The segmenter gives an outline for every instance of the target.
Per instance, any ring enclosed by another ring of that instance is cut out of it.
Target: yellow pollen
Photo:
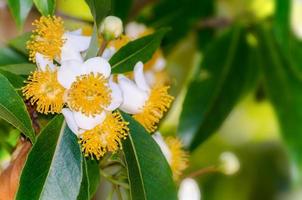
[[[92,73],[84,75],[77,77],[77,79],[72,85],[68,93],[67,97],[67,101],[71,109],[76,111],[80,111],[84,114],[88,116],[90,115],[99,114],[103,111],[105,107],[109,106],[111,101],[111,90],[108,85],[108,80],[98,73],[97,74]]]
[[[149,98],[146,102],[143,108],[143,112],[133,115],[134,119],[135,119],[143,125],[147,131],[151,133],[155,131],[157,129],[157,125],[160,120],[168,109],[173,99],[173,97],[169,95],[167,91],[168,91],[169,87],[167,86],[155,86],[151,91],[150,97]]]
[[[81,135],[79,143],[81,144],[81,148],[85,156],[87,157],[89,156],[93,158],[100,159],[106,152],[110,152],[114,153],[118,150],[122,148],[121,140],[126,138],[129,132],[128,123],[123,120],[119,112],[115,112],[111,113],[108,113],[105,119],[102,123],[91,130],[86,131]]]
[[[178,180],[182,173],[184,169],[186,169],[188,165],[188,153],[183,150],[183,146],[180,140],[176,138],[172,137],[167,137],[165,140],[170,150],[171,154],[171,158],[170,165],[173,175],[174,180]]]
[[[38,112],[46,114],[50,113],[52,114],[61,112],[64,102],[63,103],[64,89],[58,82],[57,79],[57,71],[53,72],[49,70],[45,71],[36,71],[31,74],[28,79],[27,85],[22,88],[22,92],[26,99],[30,101],[32,105],[36,104],[38,108],[36,108]]]
[[[56,58],[60,58],[61,51],[61,47],[62,47],[64,43],[64,39],[62,37],[64,33],[64,28],[62,19],[60,17],[50,16],[42,16],[39,20],[35,20],[32,24],[37,28],[31,32],[33,33],[31,37],[31,38],[27,43],[27,48],[29,51],[29,60],[35,62],[35,56],[37,52],[41,53],[42,54],[46,57],[52,60]]]

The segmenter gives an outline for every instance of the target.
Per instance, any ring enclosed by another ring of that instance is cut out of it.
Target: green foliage
[[[112,15],[116,16],[122,19],[123,23],[127,22],[127,20],[133,4],[133,0],[112,0]]]
[[[111,0],[85,0],[89,7],[92,15],[97,26],[98,27],[101,22],[106,15],[110,12],[111,8]]]
[[[22,55],[10,48],[6,47],[2,48],[0,48],[0,66],[5,65],[12,64],[23,63],[27,61],[27,59],[26,57]]]
[[[121,48],[117,53],[113,55],[109,62],[110,62],[112,69],[112,73],[124,73],[132,70],[135,64],[139,61],[146,62],[151,59],[155,51],[159,48],[161,41],[165,35],[169,30],[168,28],[162,28],[154,33],[138,39],[129,43]]]
[[[21,28],[23,25],[33,4],[33,1],[31,0],[8,0],[7,2],[16,23],[19,28]]]
[[[34,64],[24,63],[20,63],[18,64],[11,64],[0,66],[0,70],[1,70],[5,71],[10,72],[17,75],[28,75],[36,69],[36,66]]]
[[[42,15],[46,16],[51,15],[53,15],[55,10],[56,2],[55,0],[33,0],[36,7]]]
[[[20,181],[20,186],[16,198],[17,200],[30,199],[34,200],[37,199],[76,199],[79,193],[81,185],[81,181],[83,176],[82,169],[82,165],[83,159],[79,145],[76,137],[63,121],[63,116],[60,115],[56,117],[43,129],[29,154],[23,170]]]
[[[0,91],[1,95],[0,100],[0,117],[2,118],[14,126],[18,129],[33,142],[35,142],[35,136],[34,131],[32,127],[31,120],[28,113],[26,109],[26,107],[22,99],[15,90],[13,86],[3,75],[0,75],[0,86],[1,84]]]
[[[126,140],[123,141],[123,149],[127,165],[129,179],[131,199],[135,200],[156,199],[168,199],[170,200],[177,199],[175,187],[172,178],[172,174],[168,164],[160,149],[150,135],[141,125],[128,115],[124,113],[122,113],[124,120],[128,121],[129,125],[130,133]]]
[[[92,36],[91,39],[88,50],[85,57],[86,60],[93,57],[97,56],[97,55],[99,51],[98,33],[98,29],[96,24],[94,23]]]
[[[21,53],[25,54],[23,55],[28,55],[28,52],[26,48],[26,42],[30,39],[31,33],[29,32],[27,33],[25,33],[13,39],[8,42],[9,46],[18,51]]]

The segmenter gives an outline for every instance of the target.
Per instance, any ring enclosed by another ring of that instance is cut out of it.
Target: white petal
[[[106,48],[102,54],[102,57],[107,60],[109,61],[114,54],[115,54],[116,50],[114,47],[110,47]]]
[[[154,85],[156,80],[155,73],[153,70],[149,70],[144,73],[146,81],[147,81],[148,85],[153,86]]]
[[[66,108],[63,108],[62,111],[63,116],[64,114],[65,120],[68,126],[72,131],[74,134],[78,135],[79,133],[79,127],[78,127],[74,118],[73,113],[70,109]]]
[[[68,32],[73,35],[76,35],[81,36],[82,34],[82,29],[80,28],[73,31]]]
[[[137,62],[134,68],[134,79],[137,85],[141,90],[149,92],[150,91],[150,87],[147,83],[144,75],[143,68],[144,66],[142,62],[138,62],[138,64]]]
[[[109,81],[109,86],[111,89],[111,103],[106,109],[106,110],[111,111],[112,111],[118,108],[121,104],[123,102],[122,93],[119,87],[119,85],[114,82],[113,83],[112,77]]]
[[[90,36],[85,36],[74,34],[73,34],[70,32],[66,32],[65,34],[64,32],[63,38],[66,40],[63,46],[63,47],[66,46],[70,47],[74,50],[80,52],[87,50],[89,46],[91,38]]]
[[[139,37],[141,33],[142,34],[146,29],[146,26],[143,24],[142,24],[135,22],[131,22],[126,25],[125,30],[126,35],[130,37],[131,39],[135,39]]]
[[[50,70],[54,71],[53,70],[57,67],[53,64],[53,61],[47,58],[43,55],[39,53],[36,53],[35,57],[36,61],[36,63],[39,69],[43,71],[47,70],[46,69],[46,66],[48,66]]]
[[[83,67],[84,68],[86,73],[88,74],[92,72],[94,73],[98,73],[102,74],[105,78],[108,78],[110,75],[111,71],[111,67],[108,61],[105,59],[101,57],[93,57],[95,58],[91,58],[84,62]]]
[[[127,78],[123,75],[118,75],[118,81],[121,91],[122,89],[123,102],[120,107],[121,110],[127,113],[132,114],[136,114],[140,112],[148,98],[148,93],[138,88],[135,83]]]
[[[178,199],[181,200],[200,200],[201,198],[201,193],[199,187],[197,183],[194,179],[188,178],[186,178],[181,182],[180,187],[178,193]]]
[[[61,58],[56,60],[61,63],[65,61],[73,60],[77,60],[78,61],[83,62],[83,58],[80,52],[75,50],[75,49],[72,48],[72,46],[64,45],[61,49]]]
[[[166,65],[166,60],[163,58],[161,57],[157,59],[156,62],[153,67],[156,72],[162,71],[165,67]]]
[[[100,114],[93,116],[87,116],[83,114],[80,112],[73,112],[74,118],[78,126],[83,129],[88,130],[93,129],[96,125],[100,124],[104,120],[106,116],[105,112],[103,112]]]
[[[168,163],[171,164],[171,152],[168,146],[165,142],[163,138],[160,133],[161,132],[156,131],[158,132],[155,132],[152,136],[153,138],[159,146]]]
[[[58,79],[58,81],[64,88],[69,89],[74,81],[75,81],[77,76],[79,76],[82,72],[82,63],[78,61],[72,60],[68,60],[70,61],[64,61],[58,71],[57,77]]]

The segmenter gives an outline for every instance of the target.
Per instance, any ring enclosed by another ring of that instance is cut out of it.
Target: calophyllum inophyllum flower
[[[21,89],[26,99],[30,101],[32,105],[37,104],[36,110],[41,113],[47,114],[49,113],[53,114],[56,113],[60,113],[63,107],[64,103],[63,98],[65,90],[63,86],[58,82],[57,77],[57,73],[58,67],[51,62],[50,60],[45,58],[45,56],[37,52],[35,58],[37,66],[37,70],[31,73],[31,74],[28,78],[27,84]]]
[[[61,17],[51,16],[47,17],[43,16],[38,20],[34,20],[33,25],[37,27],[33,32],[33,34],[27,44],[27,48],[29,51],[29,56],[31,61],[35,62],[36,54],[37,53],[43,54],[45,58],[52,62],[54,60],[60,63],[67,60],[83,60],[81,53],[88,49],[91,38],[90,36],[83,36],[79,30],[71,32],[65,31]]]
[[[134,81],[130,80],[130,79],[123,75],[118,75],[118,83],[122,91],[123,101],[120,107],[121,110],[129,114],[132,114],[134,118],[144,126],[148,132],[153,132],[157,129],[157,125],[160,120],[168,109],[173,99],[168,93],[169,86],[156,86],[150,87],[147,82],[143,70],[143,62],[138,62],[134,68]]]

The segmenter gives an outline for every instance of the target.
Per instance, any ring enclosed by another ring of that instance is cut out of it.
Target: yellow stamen
[[[125,35],[121,35],[120,37],[114,40],[110,41],[109,46],[113,46],[116,50],[118,50],[122,47],[125,46],[129,41],[130,43],[130,39],[129,37]]]
[[[38,112],[46,114],[51,113],[51,114],[58,113],[61,111],[64,103],[63,102],[64,88],[58,83],[57,78],[57,71],[53,72],[49,70],[44,71],[36,71],[31,74],[28,79],[27,85],[22,88],[22,91],[26,99],[30,99],[31,104],[37,104],[37,108],[36,108]]]
[[[182,173],[184,169],[186,169],[188,165],[188,153],[183,150],[183,146],[180,140],[176,138],[171,137],[167,137],[165,140],[170,150],[171,154],[170,166],[172,171],[174,180],[178,180]]]
[[[32,33],[31,40],[27,42],[27,48],[29,51],[29,60],[35,62],[35,56],[37,52],[41,53],[42,54],[46,57],[52,60],[55,58],[60,58],[61,51],[61,47],[62,47],[64,43],[64,39],[62,37],[64,33],[63,20],[59,17],[51,16],[45,17],[47,16],[43,16],[38,20],[34,20],[33,24],[36,28]]]
[[[81,144],[82,148],[81,148],[85,156],[95,157],[97,160],[101,157],[107,152],[113,152],[113,153],[122,148],[121,140],[126,138],[128,134],[129,130],[128,126],[128,122],[124,122],[119,112],[114,112],[109,114],[108,113],[102,124],[98,125],[94,128],[83,133],[81,136],[79,143]]]
[[[97,74],[89,73],[91,74],[84,75],[77,77],[77,79],[72,85],[68,93],[67,97],[67,101],[71,109],[76,111],[80,111],[87,116],[101,113],[105,107],[109,106],[111,101],[111,90],[108,85],[108,80],[104,78],[104,76]]]
[[[167,91],[170,88],[167,86],[163,86],[165,87],[159,86],[155,86],[151,91],[150,97],[149,98],[145,104],[142,112],[137,114],[133,115],[134,119],[135,119],[143,125],[147,131],[151,133],[155,131],[158,123],[170,106],[171,103],[173,99],[173,97],[169,95]]]

